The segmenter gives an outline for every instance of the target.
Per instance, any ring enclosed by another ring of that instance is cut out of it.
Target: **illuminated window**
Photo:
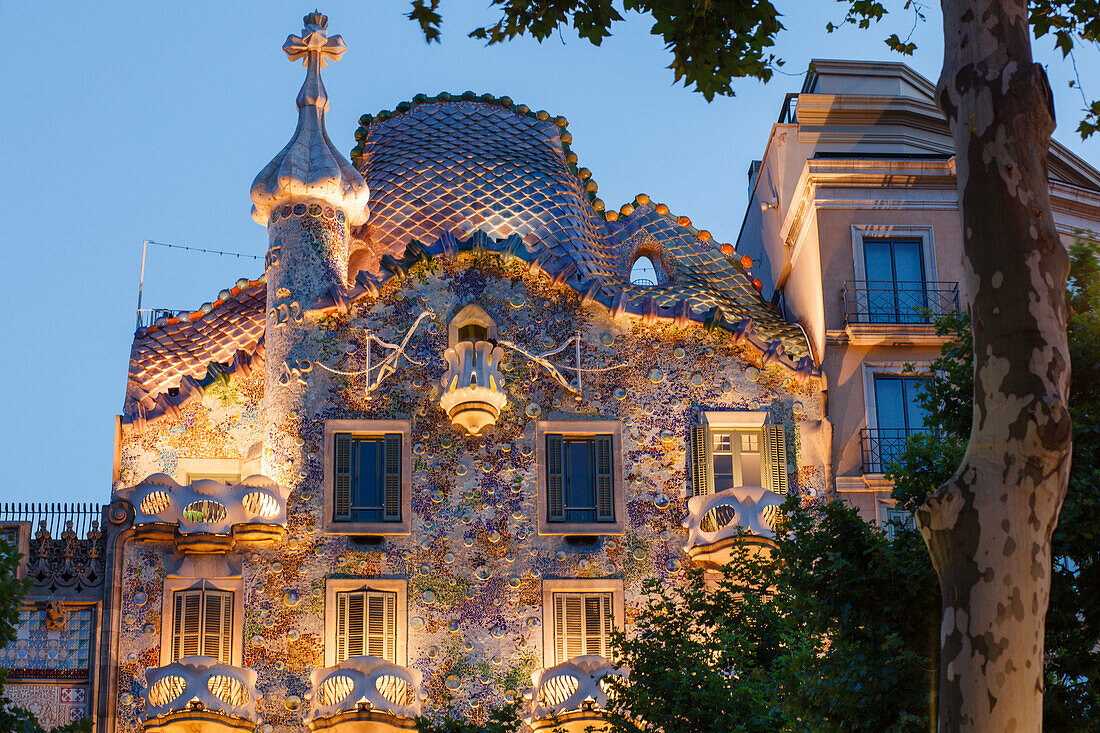
[[[340,663],[351,657],[366,655],[382,658],[392,663],[397,663],[397,593],[367,589],[363,590],[337,593],[336,663]]]
[[[610,633],[613,628],[612,596],[610,592],[597,593],[553,593],[553,607],[555,663],[560,663],[575,657],[592,654],[608,657],[610,647]]]
[[[198,655],[210,657],[227,664],[232,663],[231,654],[234,593],[227,591],[204,589],[192,589],[174,592],[173,597],[172,643],[171,662],[177,661],[184,657]]]
[[[783,425],[763,424],[766,418],[764,413],[708,413],[707,421],[691,430],[692,495],[707,495],[740,486],[757,486],[785,495],[788,488],[786,439]]]

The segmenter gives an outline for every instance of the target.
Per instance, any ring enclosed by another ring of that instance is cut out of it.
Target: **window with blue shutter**
[[[346,433],[339,433],[334,436],[335,451],[334,462],[334,521],[368,523],[401,522],[401,433],[372,436],[362,436]]]
[[[547,476],[547,521],[582,524],[614,521],[613,439],[611,435],[573,436],[551,434],[546,436]]]

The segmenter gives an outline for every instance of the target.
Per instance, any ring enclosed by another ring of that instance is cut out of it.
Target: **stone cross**
[[[304,58],[303,65],[307,67],[307,75],[297,99],[297,105],[300,110],[305,106],[316,106],[323,112],[327,111],[328,97],[319,72],[330,62],[337,63],[346,51],[346,46],[339,34],[328,38],[327,30],[328,18],[316,11],[305,16],[302,36],[289,35],[283,45],[283,50],[292,62]]]

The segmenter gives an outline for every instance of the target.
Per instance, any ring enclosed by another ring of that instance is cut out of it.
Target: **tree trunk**
[[[938,713],[940,731],[1040,731],[1042,724],[1044,618],[1048,606],[1051,566],[1050,542],[1067,486],[1072,431],[1067,406],[1069,379],[1065,295],[1069,259],[1054,227],[1049,198],[1046,160],[1054,119],[1051,91],[1044,70],[1032,61],[1026,0],[942,0],[946,55],[936,94],[954,135],[970,311],[973,319],[975,387],[973,420],[968,448],[958,472],[918,511],[918,521],[941,582],[943,605]]]

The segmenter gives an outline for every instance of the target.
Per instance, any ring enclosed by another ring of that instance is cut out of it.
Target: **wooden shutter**
[[[768,485],[764,487],[774,492],[785,495],[788,490],[787,455],[784,429],[782,425],[764,425],[764,458],[762,472]]]
[[[611,630],[613,625],[612,608],[612,593],[554,593],[554,611],[555,663],[561,663],[578,656],[589,654],[608,656]]]
[[[190,590],[175,592],[174,599],[172,661],[177,661],[183,657],[201,654],[202,616],[202,590]]]
[[[396,664],[396,593],[376,591],[357,591],[337,594],[337,627],[336,632],[337,664],[353,656],[370,655],[382,658]]]
[[[401,433],[385,435],[385,465],[384,488],[384,521],[401,521]]]
[[[334,521],[350,521],[352,517],[351,508],[351,434],[336,434],[334,437],[335,441],[334,456]]]
[[[712,464],[712,439],[706,424],[691,427],[690,439],[691,443],[691,469],[692,491],[693,496],[707,495],[713,493]]]
[[[548,521],[564,521],[563,464],[563,439],[561,435],[546,435],[546,462],[547,484],[546,489],[547,495]]]
[[[233,592],[207,590],[203,592],[203,643],[202,654],[228,664],[232,662],[231,656]]]
[[[596,435],[595,440],[595,473],[596,517],[597,521],[614,521],[613,498],[614,483],[613,470],[613,459],[612,455],[613,443],[611,435]]]

